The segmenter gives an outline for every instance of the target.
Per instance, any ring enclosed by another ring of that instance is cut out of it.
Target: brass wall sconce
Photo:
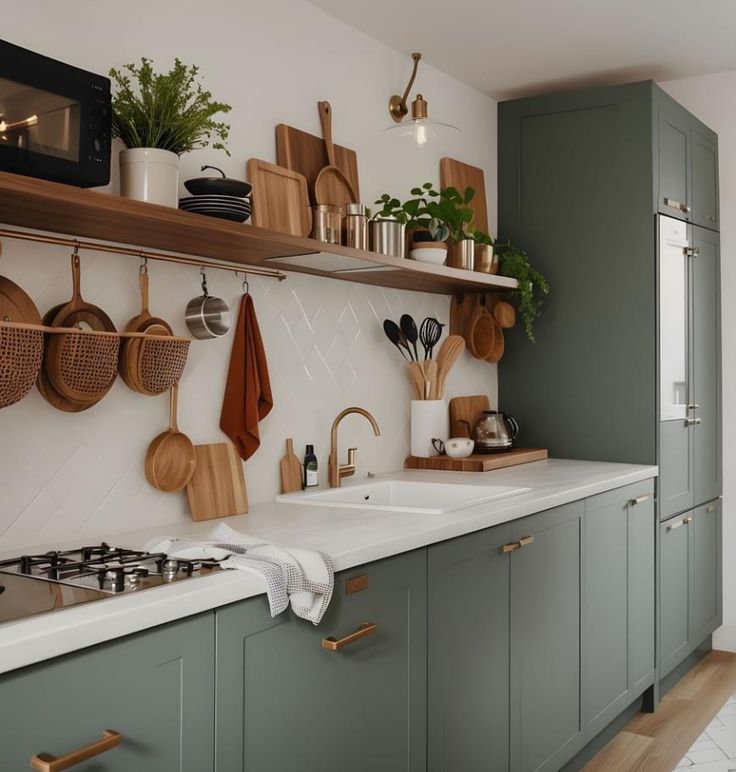
[[[417,75],[419,62],[422,57],[422,53],[416,52],[411,55],[414,64],[411,76],[402,96],[392,95],[389,101],[389,112],[396,126],[389,126],[385,131],[398,131],[403,135],[412,137],[417,145],[421,147],[432,137],[436,136],[444,129],[460,131],[457,126],[433,120],[428,117],[428,103],[421,93],[417,94],[411,105],[411,119],[404,124],[404,119],[409,115],[408,98]]]

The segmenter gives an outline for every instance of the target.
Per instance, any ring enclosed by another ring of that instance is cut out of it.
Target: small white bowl
[[[448,457],[461,459],[468,457],[473,453],[474,447],[474,440],[467,438],[450,438],[444,444],[445,452]]]
[[[410,257],[415,260],[421,262],[438,265],[441,265],[445,263],[447,256],[447,248],[423,248],[417,247],[410,250]]]

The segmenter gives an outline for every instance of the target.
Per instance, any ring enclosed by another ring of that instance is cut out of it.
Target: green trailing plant
[[[213,100],[211,92],[202,88],[197,65],[187,65],[176,59],[173,69],[164,74],[155,74],[152,60],[142,57],[140,67],[129,63],[119,69],[113,68],[109,74],[114,86],[113,109],[113,135],[121,138],[128,148],[148,147],[168,150],[178,155],[195,149],[209,147],[229,153],[226,146],[231,126],[214,118],[220,113],[229,113],[231,105]]]
[[[519,313],[521,317],[526,334],[530,341],[535,342],[533,327],[535,321],[540,315],[545,298],[549,295],[549,285],[545,277],[530,265],[527,253],[521,249],[508,242],[504,244],[495,243],[495,250],[499,257],[501,274],[518,280],[519,286],[514,293]]]

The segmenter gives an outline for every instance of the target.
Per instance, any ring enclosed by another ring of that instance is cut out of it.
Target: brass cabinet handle
[[[687,405],[687,410],[691,411],[692,410],[696,410],[700,408],[700,404],[694,403]]]
[[[633,506],[633,505],[637,505],[646,501],[650,499],[652,495],[648,494],[647,495],[643,495],[630,499],[629,504]]]
[[[673,208],[679,211],[683,211],[683,204],[676,200],[664,196],[664,204],[669,207]]]
[[[698,247],[683,247],[683,254],[688,257],[698,257],[700,252]]]
[[[86,745],[62,757],[56,757],[47,753],[41,753],[32,757],[30,761],[31,768],[40,772],[60,772],[101,754],[119,745],[123,739],[122,733],[107,729],[103,731],[101,740]]]
[[[508,554],[513,552],[534,542],[534,535],[524,535],[517,541],[505,544],[500,547],[501,554]]]
[[[713,505],[708,505],[706,508],[706,512],[711,512],[715,511],[716,507]]]
[[[684,525],[689,525],[693,520],[692,516],[686,516],[677,522],[672,524],[667,525],[667,530],[668,532],[679,528]]]
[[[688,418],[684,420],[685,426],[698,425],[699,425],[703,422],[701,418]]]
[[[692,207],[685,204],[682,204],[680,208],[681,208],[681,211],[688,214],[692,212]]]
[[[705,214],[707,215],[704,215],[705,219],[711,222],[717,222],[717,217],[709,214]]]
[[[357,630],[339,639],[332,637],[322,639],[322,648],[332,651],[337,651],[361,639],[374,634],[377,630],[377,625],[369,622],[364,622],[359,625]]]

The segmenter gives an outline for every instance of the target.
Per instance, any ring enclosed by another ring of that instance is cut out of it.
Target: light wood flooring
[[[640,713],[584,767],[584,772],[672,772],[736,689],[736,654],[713,650],[663,698],[656,712],[652,714]]]

